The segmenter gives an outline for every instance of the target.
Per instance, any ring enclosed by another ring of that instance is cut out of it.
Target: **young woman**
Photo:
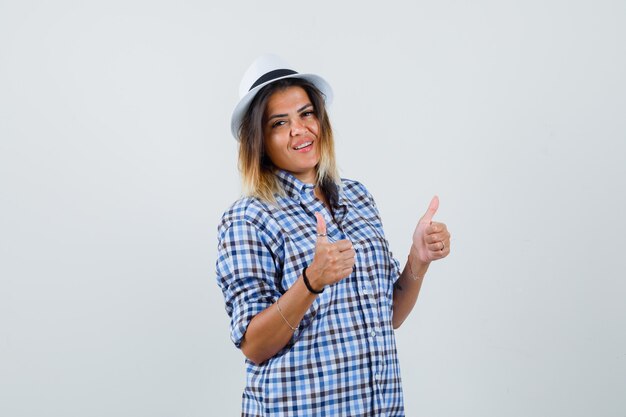
[[[243,395],[243,416],[297,415],[404,416],[401,383],[394,334],[413,308],[430,262],[446,257],[450,251],[450,237],[445,224],[431,221],[439,205],[436,196],[414,230],[409,258],[402,270],[390,251],[373,198],[362,184],[338,177],[335,160],[332,130],[325,107],[332,98],[331,87],[320,76],[297,73],[277,57],[269,55],[257,59],[244,76],[240,90],[241,99],[231,118],[232,133],[239,141],[239,165],[243,179],[245,196],[233,204],[223,215],[218,230],[217,280],[225,298],[226,309],[231,319],[231,338],[247,358],[247,382]]]

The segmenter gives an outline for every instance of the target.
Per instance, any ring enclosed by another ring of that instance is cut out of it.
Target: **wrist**
[[[419,255],[419,253],[417,249],[412,243],[407,262],[409,267],[409,271],[411,276],[414,280],[420,279],[424,277],[431,262],[427,261],[422,261]]]
[[[309,267],[305,266],[302,273],[303,280],[309,292],[317,295],[322,293],[324,290],[324,286],[319,284],[317,279],[318,275],[314,273],[312,277],[311,276]],[[309,274],[306,273],[309,271]]]

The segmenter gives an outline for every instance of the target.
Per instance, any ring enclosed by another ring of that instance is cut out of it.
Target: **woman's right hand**
[[[326,225],[322,213],[315,213],[317,221],[317,239],[314,258],[307,270],[307,277],[312,287],[316,290],[321,290],[326,286],[339,281],[347,277],[352,273],[355,262],[355,257],[356,253],[350,241],[345,239],[330,243],[326,235]]]

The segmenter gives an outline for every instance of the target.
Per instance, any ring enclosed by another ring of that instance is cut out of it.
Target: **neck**
[[[315,184],[316,182],[316,174],[313,170],[313,172],[298,174],[293,173],[294,176],[299,180],[304,183],[311,184]]]

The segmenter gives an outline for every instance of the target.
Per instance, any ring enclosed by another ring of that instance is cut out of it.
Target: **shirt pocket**
[[[356,267],[359,281],[366,281],[371,288],[372,293],[376,296],[378,304],[380,308],[379,314],[386,318],[390,317],[393,293],[393,284],[396,278],[396,268],[387,240],[383,237],[376,233],[368,233],[353,241],[353,244],[357,253],[357,262]]]

